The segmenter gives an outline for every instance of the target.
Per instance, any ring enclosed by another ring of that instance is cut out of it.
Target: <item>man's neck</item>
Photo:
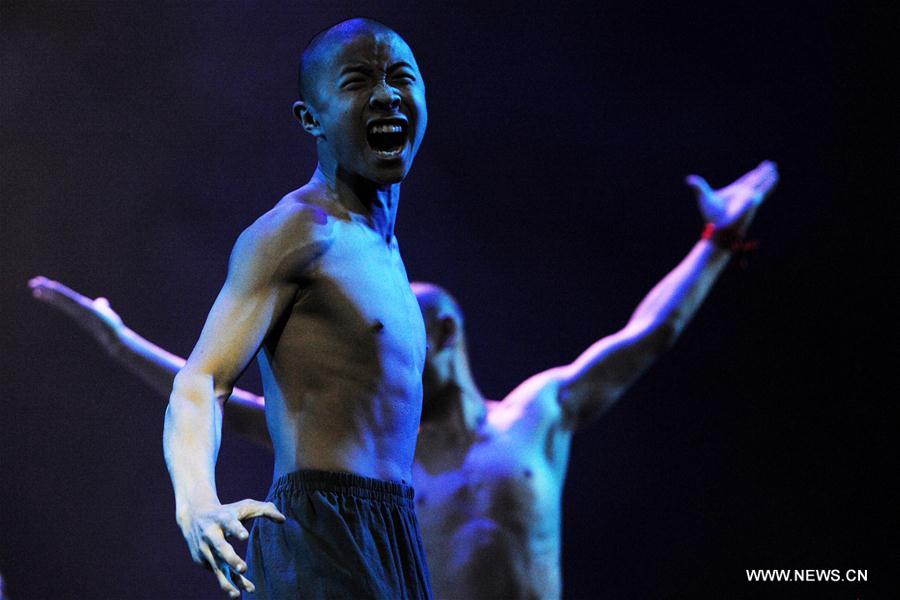
[[[477,433],[484,424],[487,413],[486,401],[476,385],[467,364],[462,360],[454,364],[450,377],[441,389],[432,392],[425,404],[429,407],[422,415],[422,429],[458,436],[469,437]]]
[[[393,236],[400,194],[400,184],[379,184],[347,172],[338,166],[320,162],[310,182],[315,185],[322,186],[326,191],[330,200],[337,202],[355,218],[362,221],[382,237],[389,243]]]

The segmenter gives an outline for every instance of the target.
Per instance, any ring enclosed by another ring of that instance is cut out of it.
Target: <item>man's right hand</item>
[[[90,299],[60,283],[42,276],[38,276],[31,279],[28,283],[35,298],[59,309],[92,335],[111,355],[119,349],[124,325],[118,314],[113,311],[105,298]]]
[[[252,582],[243,575],[247,567],[245,562],[240,558],[225,538],[232,537],[245,541],[250,534],[241,522],[258,516],[268,518],[278,523],[283,523],[285,518],[272,503],[246,499],[232,504],[215,504],[191,511],[182,516],[178,520],[194,561],[199,564],[213,571],[221,588],[233,598],[237,598],[240,594],[238,587],[248,592],[253,592],[255,588]]]

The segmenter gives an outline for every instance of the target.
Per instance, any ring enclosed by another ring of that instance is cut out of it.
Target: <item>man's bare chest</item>
[[[387,242],[353,224],[347,224],[339,228],[328,250],[317,261],[313,269],[307,275],[291,320],[302,324],[310,331],[323,330],[322,337],[332,337],[347,343],[369,344],[402,358],[404,362],[421,370],[424,360],[425,332],[421,313],[410,286],[396,239]]]
[[[542,522],[548,522],[541,514],[552,514],[559,497],[561,482],[539,448],[524,444],[513,436],[501,434],[475,443],[456,461],[435,461],[441,468],[429,470],[423,460],[417,460],[414,471],[417,502],[423,526],[428,529],[439,527],[447,533],[474,520],[486,519],[516,530],[540,528]]]

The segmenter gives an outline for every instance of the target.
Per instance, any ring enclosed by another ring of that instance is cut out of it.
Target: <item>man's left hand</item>
[[[751,222],[758,207],[769,193],[773,190],[779,179],[777,167],[772,161],[765,161],[729,185],[714,191],[704,178],[697,175],[689,175],[685,181],[696,190],[699,207],[705,221],[712,224],[718,229],[732,229],[741,234],[745,233]]]

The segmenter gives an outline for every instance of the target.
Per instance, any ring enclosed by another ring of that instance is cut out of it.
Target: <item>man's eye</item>
[[[405,74],[400,74],[393,77],[392,80],[395,82],[406,85],[413,83],[416,80],[413,76]]]
[[[346,80],[342,82],[340,87],[343,89],[357,89],[365,83],[363,79],[359,78],[352,79]]]

